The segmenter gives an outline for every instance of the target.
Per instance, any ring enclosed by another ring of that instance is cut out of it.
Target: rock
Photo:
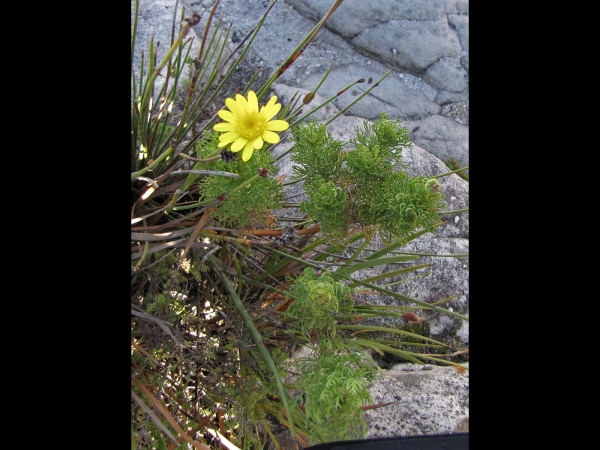
[[[469,372],[459,373],[452,367],[424,366],[413,364],[400,364],[385,372],[385,377],[372,382],[369,388],[374,404],[393,402],[393,404],[376,409],[370,409],[365,412],[365,420],[369,426],[368,438],[415,435],[425,435],[468,431],[469,403]]]
[[[327,98],[333,97],[340,91],[360,78],[373,79],[372,84],[364,83],[356,84],[337,98],[332,102],[341,110],[356,101],[346,113],[372,120],[378,119],[380,112],[386,112],[390,118],[419,119],[435,114],[440,114],[441,106],[428,98],[426,92],[407,84],[395,73],[390,74],[366,96],[358,100],[359,96],[372,87],[375,82],[385,75],[385,71],[381,70],[374,66],[366,68],[352,64],[345,66],[337,66],[319,89],[318,93]],[[306,78],[303,87],[307,89],[318,85],[321,79],[322,74],[312,74]]]
[[[469,133],[468,126],[463,125],[452,119],[441,115],[433,115],[420,120],[407,120],[403,122],[410,132],[409,135],[412,142],[416,145],[425,149],[442,161],[446,161],[451,158],[455,159],[460,163],[461,167],[468,167],[469,163],[468,141],[469,137]],[[417,125],[419,128],[417,132],[411,132]],[[466,174],[470,173],[467,169]]]
[[[443,0],[433,2],[380,0],[344,0],[312,42],[275,82],[313,91],[331,66],[330,74],[318,91],[323,97],[331,97],[360,78],[373,82],[356,84],[332,102],[340,111],[356,100],[388,71],[392,71],[381,83],[348,109],[346,114],[375,120],[383,110],[393,119],[417,121],[436,116],[447,117],[458,123],[457,131],[438,121],[445,136],[446,146],[434,139],[414,143],[442,159],[455,158],[463,167],[468,166],[468,89],[468,2]],[[237,71],[243,71],[247,79],[259,68],[261,74],[251,88],[258,90],[266,80],[300,44],[304,37],[327,12],[333,3],[316,0],[279,0],[269,13]],[[241,39],[251,32],[268,7],[268,1],[220,0],[214,18],[222,18],[224,24],[232,24],[230,49],[235,52]],[[460,122],[452,112],[461,104],[462,116]],[[200,25],[195,28],[198,35],[202,35],[203,29]]]

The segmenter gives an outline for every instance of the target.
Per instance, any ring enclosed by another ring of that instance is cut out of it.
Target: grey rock
[[[333,102],[325,104],[327,99],[317,92],[310,103],[302,105],[302,110],[301,117],[316,109],[316,111],[309,117],[303,120],[302,122],[306,122],[311,120],[314,118],[321,122],[328,120],[338,114],[339,110]],[[275,83],[272,87],[272,93],[277,96],[277,100],[282,102],[285,104],[291,103],[295,95],[300,100],[294,105],[299,105],[304,97],[312,91],[305,89],[292,87],[282,83]]]
[[[353,38],[366,29],[391,20],[433,21],[438,19],[445,14],[458,12],[452,0],[441,0],[424,2],[420,0],[373,0],[369,1],[359,0],[345,0],[327,23],[326,27],[348,39]],[[315,21],[319,20],[326,14],[333,2],[325,2],[318,0],[284,0],[305,16]]]
[[[352,45],[373,54],[377,55],[386,62],[399,69],[410,73],[421,74],[441,57],[448,56],[457,56],[461,50],[459,41],[445,20],[433,21],[391,20],[372,28],[368,28],[351,40]]]
[[[455,93],[465,92],[468,87],[468,80],[466,71],[462,67],[459,58],[442,57],[428,68],[423,80],[433,86],[441,90],[446,90]]]
[[[456,0],[457,13],[461,14],[468,14],[469,12],[469,0]]]
[[[468,54],[469,50],[469,16],[467,15],[448,14],[448,22],[451,28],[455,29],[461,46],[464,51]]]
[[[405,121],[404,123],[410,132],[409,135],[411,140],[414,144],[427,150],[444,162],[452,157],[460,163],[461,167],[468,167],[469,163],[468,144],[468,127],[459,123],[454,119],[440,115],[433,115],[417,121]],[[417,132],[411,132],[417,125],[419,128]]]
[[[458,122],[464,125],[469,126],[469,117],[468,112],[469,106],[468,101],[465,102],[459,102],[446,105],[442,106],[442,115],[446,116],[451,117]]]
[[[367,438],[463,432],[468,431],[469,403],[469,371],[461,374],[451,367],[420,366],[413,364],[400,364],[386,371],[384,378],[373,381],[369,388],[375,404],[393,402],[393,404],[376,409],[370,409],[365,412],[365,419],[369,427]]]
[[[327,22],[326,27],[338,34],[351,43],[357,50],[366,52],[403,70],[421,72],[442,56],[456,56],[462,48],[468,52],[468,34],[468,16],[466,20],[466,26],[461,26],[460,19],[455,19],[456,23],[452,24],[449,20],[449,16],[456,18],[459,12],[454,1],[445,0],[424,2],[417,0],[375,0],[367,2],[360,0],[345,0]],[[285,0],[306,17],[316,22],[327,13],[332,3],[315,0]],[[458,28],[457,33],[452,28]]]
[[[385,111],[392,119],[415,120],[442,114],[441,108],[460,102],[468,117],[468,3],[445,0],[426,2],[415,0],[376,0],[367,2],[356,0],[345,0],[330,18],[326,25],[296,61],[278,78],[276,82],[309,90],[314,90],[330,67],[332,72],[318,92],[324,96],[334,95],[359,78],[372,79],[374,83],[389,70],[393,70],[382,83],[344,113],[375,120],[381,111]],[[236,72],[247,77],[259,68],[262,74],[252,87],[257,90],[268,76],[274,73],[299,44],[303,38],[327,12],[333,3],[314,0],[280,0],[273,7]],[[267,8],[269,1],[222,0],[217,7],[214,19],[222,19],[225,24],[232,23],[230,50],[234,52],[242,38],[252,30]],[[334,100],[335,106],[342,110],[372,86],[358,83]],[[454,149],[456,160],[468,159],[468,138],[450,142],[446,149]],[[438,149],[427,147],[428,142],[424,141],[418,144],[434,154]],[[458,123],[465,126],[468,134],[468,119]],[[201,35],[203,29],[198,25],[196,34]]]
[[[372,85],[366,82],[354,85],[347,91],[337,97],[333,102],[339,109],[343,109],[355,102],[346,113],[372,120],[377,119],[382,111],[393,118],[419,119],[442,112],[440,105],[428,99],[425,93],[417,87],[411,87],[392,72],[376,87],[372,89],[368,95],[358,100],[361,95],[375,84],[385,73],[370,68],[366,69],[355,65],[336,67],[318,90],[322,96],[330,98],[360,78],[368,79],[372,78]],[[306,89],[318,85],[322,76],[315,74],[306,78],[302,85]]]
[[[436,103],[443,105],[443,107],[447,106],[451,107],[459,103],[466,103],[468,106],[468,101],[469,97],[468,92],[463,91],[458,93],[450,92],[443,90],[437,92],[435,99]],[[466,149],[468,154],[468,146]],[[468,126],[468,119],[466,123]],[[460,122],[464,124],[466,122]]]
[[[461,52],[461,62],[467,71],[469,70],[469,57],[467,53],[467,55],[463,55],[463,52]]]

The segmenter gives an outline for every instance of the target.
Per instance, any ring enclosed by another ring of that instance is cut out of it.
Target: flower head
[[[242,160],[247,162],[251,157],[254,150],[262,148],[264,141],[274,144],[280,141],[279,135],[273,132],[286,130],[290,125],[284,120],[270,120],[281,110],[281,103],[276,103],[277,97],[273,96],[266,105],[259,109],[256,94],[252,91],[248,91],[248,99],[237,93],[235,100],[227,97],[226,105],[229,110],[219,110],[218,115],[225,121],[215,125],[213,130],[226,133],[220,134],[218,147],[223,147],[231,144],[231,151],[237,152],[243,149]]]

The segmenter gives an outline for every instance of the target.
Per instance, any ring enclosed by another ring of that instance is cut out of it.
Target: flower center
[[[266,129],[267,124],[265,120],[261,118],[258,112],[251,111],[253,112],[246,113],[245,116],[241,118],[238,123],[237,128],[238,133],[243,137],[251,141],[261,136]]]

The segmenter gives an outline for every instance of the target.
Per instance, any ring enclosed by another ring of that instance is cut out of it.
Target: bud
[[[460,374],[464,374],[466,371],[463,367],[456,365],[454,365],[455,370]]]
[[[402,313],[401,317],[408,321],[412,323],[418,323],[422,321],[422,319],[418,316],[415,314],[411,312],[407,312],[403,314]]]
[[[441,184],[435,179],[429,179],[425,184],[425,186],[428,191],[428,195],[433,195],[439,192]]]

